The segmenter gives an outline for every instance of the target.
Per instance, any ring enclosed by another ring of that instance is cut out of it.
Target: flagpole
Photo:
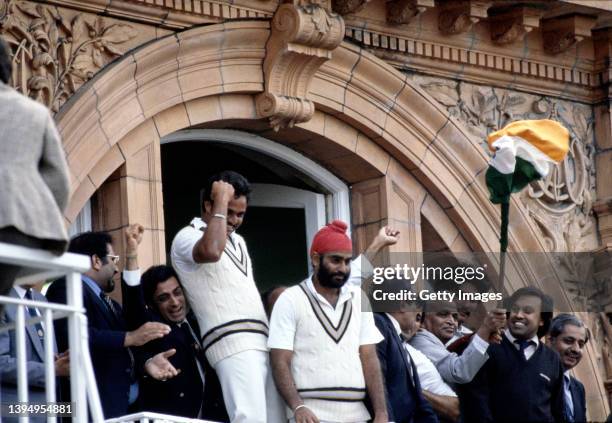
[[[501,208],[501,219],[500,242],[500,267],[498,285],[499,289],[503,288],[505,273],[506,255],[508,244],[508,236],[509,214],[509,201],[507,202],[503,202],[500,204]]]

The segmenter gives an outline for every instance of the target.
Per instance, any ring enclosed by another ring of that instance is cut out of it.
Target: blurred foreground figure
[[[11,75],[11,60],[8,46],[0,37],[0,242],[47,250],[59,255],[64,252],[67,244],[67,236],[64,225],[63,214],[69,198],[69,183],[67,167],[58,132],[46,107],[17,92],[8,85]],[[19,267],[10,265],[0,264],[0,295],[7,295],[19,271]]]

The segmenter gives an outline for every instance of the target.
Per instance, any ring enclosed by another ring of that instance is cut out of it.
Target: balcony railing
[[[0,326],[0,332],[15,330],[17,372],[17,390],[19,403],[28,403],[28,382],[26,348],[26,327],[42,321],[45,328],[44,346],[45,380],[46,403],[57,403],[56,390],[53,319],[68,318],[68,328],[70,359],[70,388],[73,407],[71,411],[72,422],[85,423],[91,421],[95,423],[103,423],[104,419],[89,351],[87,317],[83,305],[81,273],[90,269],[90,260],[87,256],[68,253],[58,257],[47,252],[4,243],[0,243],[0,262],[20,266],[27,270],[27,276],[20,277],[15,284],[30,284],[66,276],[67,304],[52,303],[0,296],[0,303],[6,305],[11,304],[16,306],[15,322]],[[205,421],[147,412],[144,412],[107,420],[107,422],[167,422],[172,423],[201,422]],[[28,307],[38,308],[40,317],[31,317],[27,311]],[[47,421],[53,423],[58,421],[58,417],[48,416]],[[19,422],[28,423],[28,418],[24,417]]]

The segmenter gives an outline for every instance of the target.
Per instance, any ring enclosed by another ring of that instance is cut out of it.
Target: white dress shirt
[[[525,359],[528,361],[537,349],[539,345],[539,340],[536,334],[529,340],[530,344],[526,347],[524,351]],[[518,340],[511,334],[510,330],[506,328],[504,334],[508,339],[515,347],[518,351],[520,348],[517,342],[514,342]]]

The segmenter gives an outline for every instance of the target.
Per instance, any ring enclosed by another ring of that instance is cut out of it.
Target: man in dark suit
[[[35,324],[26,326],[25,346],[27,379],[28,383],[28,400],[32,403],[46,403],[45,385],[44,340],[46,329],[40,322]],[[14,330],[0,332],[0,360],[1,398],[3,402],[14,403],[18,401],[17,382],[16,335]],[[46,298],[30,286],[20,286],[16,285],[9,291],[9,296],[14,298],[46,302]],[[67,351],[55,357],[55,371],[57,377],[69,376],[69,356]],[[3,324],[14,323],[17,309],[16,305],[8,304],[1,319]],[[39,310],[32,307],[26,307],[26,318],[40,316]],[[30,422],[43,422],[47,419],[41,415],[37,416],[30,416]],[[2,422],[16,422],[20,419],[3,416]]]
[[[390,421],[397,423],[417,423],[426,422],[437,423],[438,419],[431,406],[423,397],[416,367],[404,346],[400,337],[401,331],[400,324],[394,315],[411,312],[409,310],[389,313],[375,313],[375,324],[385,339],[376,345],[385,385],[385,394],[387,401],[387,409]]]
[[[214,371],[205,358],[199,341],[201,336],[197,321],[190,311],[175,271],[169,266],[162,265],[150,267],[143,275],[138,285],[123,284],[123,302],[128,328],[137,327],[149,321],[156,321],[168,324],[172,331],[163,338],[151,342],[138,349],[137,362],[144,368],[145,373],[140,380],[141,394],[140,402],[142,410],[194,418],[201,418],[219,421],[228,421],[223,401],[220,384]]]
[[[120,256],[114,254],[111,236],[103,232],[89,232],[78,235],[70,241],[69,252],[84,254],[91,258],[91,269],[82,275],[83,287],[83,303],[87,315],[90,352],[105,418],[121,416],[133,411],[137,411],[138,385],[133,347],[141,346],[152,340],[160,338],[168,334],[171,330],[167,325],[156,322],[147,322],[136,329],[129,331],[126,325],[121,306],[106,294],[113,291],[115,274],[118,273],[117,263]],[[142,225],[133,225],[127,230],[133,233],[137,242],[126,246],[126,269],[123,273],[123,279],[139,278],[136,249],[142,237]],[[66,282],[64,278],[52,283],[47,292],[47,297],[51,302],[66,303]],[[65,319],[55,320],[56,337],[60,350],[65,350],[68,345],[68,327]]]
[[[489,358],[470,384],[458,386],[463,421],[488,423],[497,422],[564,422],[563,368],[557,353],[544,345],[540,340],[548,331],[552,317],[553,303],[552,299],[537,288],[525,287],[519,289],[512,294],[507,303],[509,314],[506,328],[499,344],[490,344],[487,350]]]
[[[590,333],[582,321],[574,315],[563,313],[558,315],[552,320],[550,329],[547,338],[548,345],[558,352],[564,368],[564,392],[565,404],[564,413],[566,422],[586,422],[586,411],[585,390],[583,384],[574,377],[570,375],[570,370],[573,368],[581,361],[584,349],[589,340]]]

